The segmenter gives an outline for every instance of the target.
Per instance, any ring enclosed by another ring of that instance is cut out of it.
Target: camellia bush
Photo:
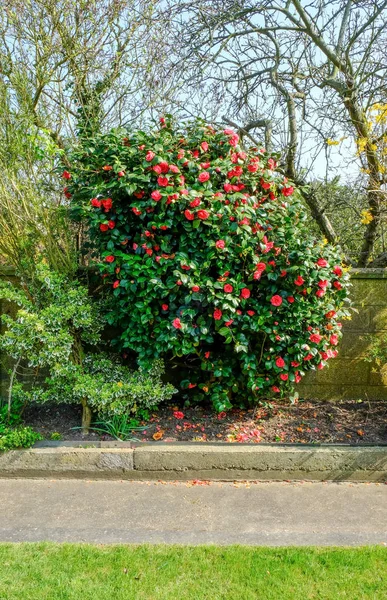
[[[150,133],[113,131],[87,141],[74,150],[70,160],[71,167],[62,174],[66,184],[65,193],[71,198],[73,218],[87,222],[89,239],[96,252],[100,274],[112,298],[108,322],[122,331],[116,342],[124,353],[135,352],[143,368],[156,358],[164,357],[180,378],[180,387],[195,397],[208,396],[220,412],[235,404],[245,405],[261,398],[295,397],[295,386],[309,369],[324,369],[329,359],[336,357],[341,331],[341,318],[348,316],[347,297],[348,275],[342,267],[339,250],[310,237],[305,228],[306,215],[300,200],[300,193],[277,169],[278,156],[267,153],[264,148],[241,148],[238,136],[232,129],[218,130],[202,123],[191,124],[182,129],[175,129],[169,120],[161,119],[160,128]]]

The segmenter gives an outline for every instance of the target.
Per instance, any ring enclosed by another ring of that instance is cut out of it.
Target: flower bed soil
[[[246,410],[235,409],[227,413],[215,414],[210,408],[201,406],[183,409],[173,405],[162,408],[152,414],[150,421],[141,424],[145,427],[144,431],[134,432],[133,436],[140,441],[189,442],[269,443],[277,442],[288,443],[387,443],[387,402],[349,401],[337,403],[310,401],[304,401],[294,405],[287,403],[273,403],[270,408],[262,407]],[[92,431],[86,436],[77,428],[80,424],[80,408],[68,405],[56,406],[30,407],[25,414],[25,423],[35,428],[46,439],[50,439],[53,434],[60,434],[60,440],[112,440],[110,436],[102,435]]]

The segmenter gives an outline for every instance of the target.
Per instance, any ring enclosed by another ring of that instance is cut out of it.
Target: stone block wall
[[[352,288],[351,293],[352,299],[357,312],[353,313],[352,320],[344,322],[343,331],[344,335],[339,348],[339,357],[329,362],[329,367],[321,371],[310,372],[302,383],[297,388],[301,397],[320,400],[361,399],[370,401],[387,400],[387,387],[383,386],[380,376],[376,371],[374,364],[363,361],[368,352],[369,342],[363,337],[370,333],[377,335],[387,334],[387,269],[364,269],[353,271],[351,277]],[[0,367],[0,392],[2,397],[6,396],[8,385],[8,376],[5,369],[11,365],[5,358],[1,356]],[[16,308],[4,303],[0,307],[0,312],[12,312]]]
[[[337,358],[329,362],[329,366],[325,370],[308,373],[298,389],[301,397],[322,400],[358,399],[373,401],[380,400],[387,400],[387,387],[383,385],[379,374],[373,364],[365,361],[370,342],[363,338],[370,333],[376,336],[387,334],[387,269],[360,269],[352,271],[351,278],[351,297],[356,311],[352,315],[352,320],[343,322],[343,337],[339,347],[339,354]]]

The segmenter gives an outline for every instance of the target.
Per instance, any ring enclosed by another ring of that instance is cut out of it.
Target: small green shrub
[[[138,411],[152,408],[161,402],[172,397],[175,391],[171,385],[162,383],[163,363],[159,360],[153,361],[146,369],[132,370],[122,364],[118,357],[101,351],[103,344],[101,335],[105,322],[100,302],[92,299],[89,295],[87,287],[56,273],[52,273],[44,266],[37,269],[33,293],[28,295],[21,289],[9,283],[0,283],[0,297],[17,303],[20,307],[15,316],[3,315],[2,320],[7,327],[0,339],[0,349],[17,361],[23,360],[36,369],[46,369],[48,373],[44,383],[39,383],[21,390],[26,400],[37,402],[76,403],[83,405],[83,425],[86,429],[90,424],[93,411],[106,418],[116,414],[122,415],[128,413],[135,415]],[[13,390],[20,396],[21,392],[19,383]]]
[[[25,448],[31,447],[34,443],[42,438],[40,434],[36,432],[30,427],[21,427],[13,429],[9,428],[4,428],[0,433],[0,451],[5,451],[14,449]]]

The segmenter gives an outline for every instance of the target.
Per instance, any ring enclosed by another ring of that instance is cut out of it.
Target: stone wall
[[[323,400],[360,399],[373,401],[378,400],[387,400],[387,387],[383,385],[379,374],[376,370],[375,365],[364,360],[367,355],[369,342],[363,337],[370,333],[377,335],[387,334],[387,269],[361,269],[352,271],[351,280],[351,296],[356,312],[353,313],[351,321],[343,321],[343,337],[339,347],[339,354],[337,358],[329,362],[329,367],[323,370],[309,373],[298,389],[301,397]]]
[[[352,284],[351,296],[357,312],[353,313],[352,320],[344,322],[343,330],[344,334],[339,349],[339,357],[329,362],[329,367],[321,371],[310,372],[298,388],[301,397],[322,400],[359,399],[374,401],[379,400],[387,400],[387,387],[383,386],[380,376],[376,371],[374,364],[363,361],[370,343],[363,338],[368,332],[376,335],[387,334],[387,269],[363,269],[352,272],[351,280]],[[8,384],[6,370],[7,361],[1,356],[0,371],[0,390],[2,397],[6,395]],[[13,311],[14,307],[4,304],[0,306],[0,313]]]

